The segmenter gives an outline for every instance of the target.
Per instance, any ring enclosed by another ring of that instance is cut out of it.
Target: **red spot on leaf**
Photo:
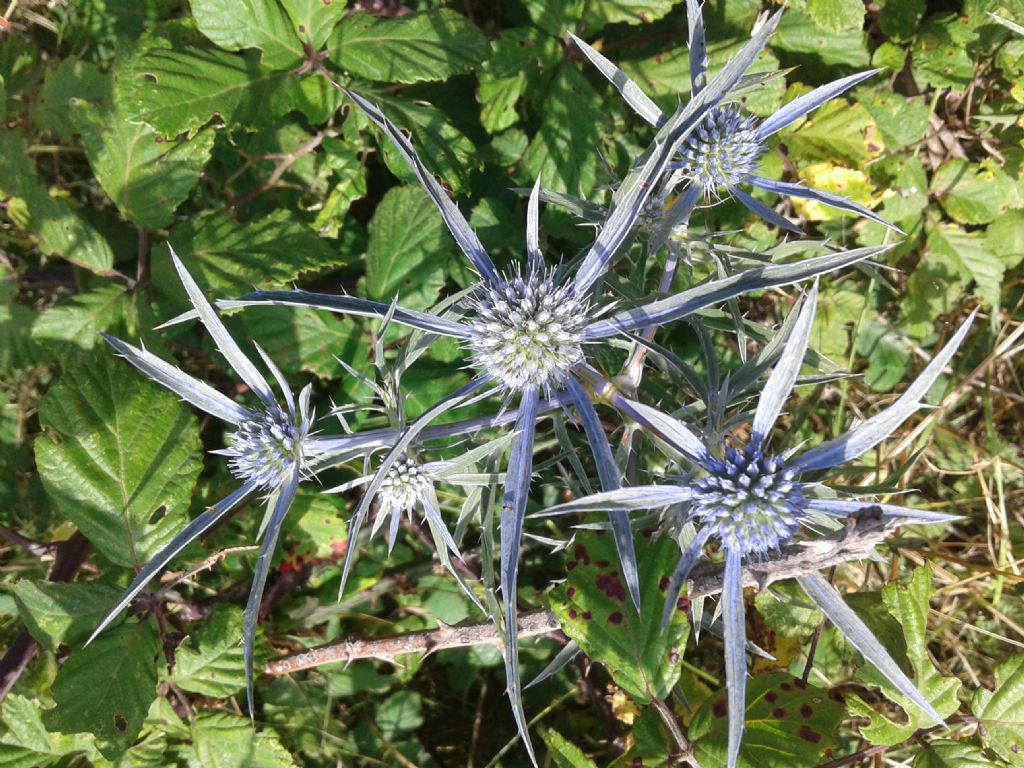
[[[783,708],[775,708],[772,712],[772,716],[777,719],[783,719],[786,715],[786,710]]]
[[[619,612],[612,612],[609,616],[607,620],[609,624],[617,625],[622,623],[623,619],[623,614]]]
[[[608,597],[612,599],[621,601],[625,599],[625,589],[617,573],[599,574],[594,581],[598,589]]]
[[[717,718],[725,717],[727,713],[727,703],[725,699],[720,699],[715,701],[712,707],[713,715]]]
[[[819,743],[823,736],[819,733],[806,726],[801,726],[797,732],[798,737],[810,743]]]
[[[813,717],[813,708],[808,704],[803,704],[800,708],[800,715],[806,719]]]
[[[586,547],[580,544],[576,544],[573,551],[574,555],[578,561],[585,565],[589,565],[591,561]]]

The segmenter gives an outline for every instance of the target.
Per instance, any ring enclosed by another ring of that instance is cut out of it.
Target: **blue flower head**
[[[681,194],[677,205],[680,212],[691,209],[702,196],[706,201],[731,195],[768,224],[800,234],[801,230],[768,206],[751,196],[742,188],[749,186],[780,195],[810,199],[839,210],[862,216],[895,230],[899,230],[865,207],[840,196],[800,184],[765,179],[757,174],[757,163],[766,150],[768,138],[880,71],[875,69],[854,74],[819,87],[791,101],[763,121],[745,115],[736,103],[719,103],[709,110],[696,128],[681,143],[666,176],[664,196],[673,192]],[[662,111],[644,91],[618,67],[574,34],[573,40],[583,53],[620,92],[627,104],[643,119],[656,127],[664,122]],[[698,0],[687,0],[691,93],[694,98],[707,87],[708,69],[704,27]],[[755,34],[773,31],[780,15],[775,13]]]
[[[542,514],[557,515],[577,511],[629,512],[677,504],[688,505],[689,517],[697,527],[697,534],[684,551],[670,581],[663,619],[667,622],[679,592],[708,542],[717,542],[724,557],[722,606],[729,712],[728,766],[735,767],[741,742],[745,707],[745,623],[742,592],[743,562],[758,561],[793,541],[800,528],[818,514],[843,519],[869,506],[880,509],[883,517],[910,522],[949,522],[956,517],[895,506],[844,499],[819,498],[805,474],[835,468],[860,456],[890,436],[911,414],[922,407],[925,396],[965,338],[974,316],[967,320],[918,377],[891,406],[842,435],[797,455],[771,453],[769,442],[770,433],[794,385],[807,350],[817,299],[816,284],[799,309],[790,337],[760,395],[752,422],[749,442],[743,448],[708,446],[684,423],[642,403],[623,405],[634,419],[657,434],[693,467],[693,473],[676,484],[638,486],[594,494],[553,508]],[[907,698],[938,722],[942,719],[834,588],[818,574],[797,578],[806,594],[861,653]]]

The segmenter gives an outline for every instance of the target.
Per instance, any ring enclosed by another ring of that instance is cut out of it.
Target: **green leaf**
[[[820,28],[810,16],[794,8],[790,8],[786,11],[771,41],[772,49],[787,52],[816,61],[827,66],[865,68],[869,62],[866,35],[860,28],[848,28],[840,32]]]
[[[543,738],[548,750],[549,757],[557,768],[596,768],[596,764],[590,759],[577,747],[566,739],[557,731],[553,729],[549,729],[543,732]]]
[[[335,496],[318,495],[300,493],[296,498],[283,526],[284,532],[298,544],[292,548],[289,556],[304,561],[336,559],[343,555],[347,547],[348,529],[344,501]]]
[[[8,201],[7,214],[21,228],[38,238],[38,247],[45,255],[58,255],[76,265],[101,274],[109,271],[113,266],[114,258],[110,245],[100,232],[77,214],[64,199],[50,195],[36,175],[34,167],[20,138],[13,131],[0,131],[0,198],[18,198],[23,201],[21,218],[15,219],[14,211],[18,208]]]
[[[1024,259],[1024,211],[1012,211],[994,221],[986,230],[986,250],[998,256],[1007,270],[1015,269]]]
[[[59,671],[51,689],[57,707],[44,713],[43,720],[47,729],[67,733],[89,733],[95,735],[98,748],[108,760],[116,758],[134,742],[157,691],[157,658],[160,651],[159,637],[151,622],[120,626],[103,634],[89,646],[75,651]]]
[[[228,51],[237,51],[249,48],[261,49],[263,63],[271,69],[287,69],[296,67],[303,59],[303,47],[290,18],[276,0],[190,0],[191,11],[201,32],[216,45]]]
[[[931,113],[930,107],[924,97],[906,97],[892,92],[887,84],[871,88],[861,87],[855,93],[858,102],[864,106],[881,133],[885,143],[891,149],[899,149],[911,146],[924,139],[927,132]]]
[[[189,768],[292,768],[296,765],[289,753],[282,745],[276,733],[268,728],[256,733],[250,719],[222,713],[207,713],[198,715],[193,721],[191,728],[191,744],[184,750],[188,756]]]
[[[76,129],[72,123],[69,111],[70,101],[75,98],[99,104],[108,100],[110,88],[110,78],[100,72],[95,65],[75,58],[67,58],[48,71],[38,98],[32,105],[32,121],[42,130],[49,131],[64,141],[70,141]]]
[[[335,238],[347,226],[352,225],[346,214],[354,201],[365,196],[367,192],[367,178],[366,167],[361,148],[335,139],[326,139],[322,145],[326,165],[331,168],[336,182],[330,190],[321,210],[317,213],[314,226],[321,236]]]
[[[362,326],[348,319],[326,312],[309,309],[268,307],[251,307],[239,316],[253,341],[259,344],[285,373],[308,371],[326,379],[337,378],[343,370],[335,358],[340,358],[358,369],[368,360],[368,341]]]
[[[1013,193],[1013,182],[1003,170],[992,164],[973,165],[955,158],[944,163],[932,177],[931,191],[941,202],[948,215],[961,224],[974,225],[991,223],[1010,209],[1009,199]]]
[[[579,645],[590,658],[605,665],[616,683],[632,698],[643,703],[667,697],[679,677],[682,655],[689,629],[685,609],[674,610],[666,632],[661,629],[661,605],[679,550],[672,537],[662,536],[657,541],[644,543],[645,552],[639,563],[639,588],[647,602],[639,616],[627,597],[613,538],[607,534],[586,532],[577,536],[575,545],[567,556],[568,579],[551,592],[550,605],[566,634]]]
[[[45,431],[35,442],[36,459],[45,491],[61,514],[76,525],[107,558],[120,565],[137,566],[147,560],[180,529],[200,467],[198,430],[195,417],[169,392],[149,382],[123,362],[110,355],[72,365],[42,402],[39,419]]]
[[[899,333],[895,331],[887,324],[871,319],[867,319],[859,326],[857,336],[857,353],[869,359],[869,366],[864,372],[864,382],[872,390],[878,392],[889,392],[902,380],[908,369],[911,352]]]
[[[977,296],[991,306],[998,305],[1001,292],[1003,275],[1005,270],[1004,263],[992,253],[987,250],[987,242],[983,233],[976,231],[968,232],[953,224],[942,223],[929,234],[927,244],[929,251],[940,254],[955,267],[963,279],[975,281]]]
[[[837,746],[837,729],[844,716],[843,707],[829,696],[827,691],[807,684],[781,671],[749,677],[747,681],[745,727],[738,768],[810,768],[817,765],[824,752]],[[715,768],[726,765],[728,724],[726,695],[723,689],[708,699],[696,712],[690,725],[689,736],[694,742],[696,754],[704,768]]]
[[[584,18],[587,30],[596,32],[609,24],[622,23],[633,25],[648,24],[661,18],[668,14],[675,4],[675,0],[592,0],[587,5],[587,12]]]
[[[940,242],[938,248],[928,248],[908,280],[906,293],[901,304],[905,319],[901,326],[912,336],[922,339],[932,336],[934,319],[954,311],[966,281],[961,277],[959,260]]]
[[[243,651],[240,641],[243,636],[243,612],[237,606],[219,606],[205,621],[195,636],[186,638],[176,651],[172,679],[174,683],[184,690],[212,697],[226,698],[241,690],[245,683]]]
[[[346,8],[346,0],[279,0],[291,19],[295,30],[301,40],[310,42],[314,50],[320,50],[327,41],[332,30],[345,14]]]
[[[921,88],[930,83],[934,88],[949,88],[958,92],[964,92],[974,76],[974,66],[966,47],[977,35],[954,14],[929,17],[914,39],[911,51],[911,65],[915,80]]]
[[[128,122],[119,112],[78,100],[71,100],[71,119],[79,133],[92,169],[104,190],[122,213],[140,228],[155,229],[166,227],[174,221],[174,212],[196,185],[212,151],[215,135],[212,130],[203,130],[191,137],[178,140],[163,140],[148,124]]]
[[[794,157],[802,161],[812,160],[841,161],[852,167],[862,166],[870,159],[878,155],[881,149],[877,134],[878,130],[867,109],[860,103],[848,104],[840,99],[828,103],[812,114],[810,119],[795,130],[784,132],[785,144]]]
[[[55,306],[36,316],[31,332],[32,338],[41,341],[56,341],[69,342],[83,349],[93,349],[99,339],[99,333],[111,329],[121,323],[129,306],[129,300],[124,287],[114,284],[107,284],[90,291],[75,294],[68,303]]]
[[[87,734],[68,735],[48,732],[42,721],[43,711],[38,700],[13,694],[7,696],[0,705],[0,723],[3,727],[0,737],[0,768],[41,768],[55,764],[62,757],[76,753],[84,753],[92,761],[103,759],[96,750],[92,736]]]
[[[25,579],[17,582],[14,587],[14,595],[20,617],[34,639],[48,650],[55,652],[61,644],[74,645],[87,638],[116,602],[121,590],[101,584],[64,583]]]
[[[291,110],[300,111],[315,123],[323,123],[339,102],[340,96],[322,77],[298,77],[290,70],[272,70],[260,64],[255,53],[238,55],[219,50],[182,23],[163,24],[143,38],[133,55],[119,60],[115,75],[115,101],[119,109],[132,121],[147,123],[163,136],[173,138],[184,132],[195,132],[217,115],[226,123],[252,128],[266,127]]]
[[[932,663],[927,651],[927,620],[930,598],[934,591],[930,568],[917,568],[907,586],[894,583],[885,586],[882,591],[882,599],[888,611],[896,620],[903,632],[913,680],[922,694],[942,717],[947,717],[957,711],[959,705],[957,695],[961,683],[956,678],[943,676]],[[870,724],[861,727],[861,733],[874,744],[895,745],[908,739],[919,728],[931,724],[931,719],[895,690],[873,667],[865,666],[857,670],[860,676],[882,688],[886,696],[900,705],[908,715],[907,723],[898,723],[875,711],[856,696],[849,696],[848,707],[852,714],[867,716]]]
[[[544,103],[543,117],[539,130],[530,144],[523,159],[531,178],[540,178],[544,188],[586,197],[594,192],[597,182],[599,169],[603,169],[598,148],[601,144],[600,126],[606,122],[606,117],[600,106],[600,97],[576,67],[563,66],[558,69]]]
[[[979,732],[985,745],[1014,766],[1024,766],[1024,688],[1024,655],[1017,655],[999,664],[995,670],[995,689],[991,692],[983,689],[976,691],[971,704],[971,711],[980,719]]]
[[[992,760],[984,755],[981,749],[970,743],[939,739],[925,743],[912,764],[912,768],[995,768]]]
[[[878,21],[881,30],[888,36],[894,40],[899,41],[910,39],[916,30],[927,8],[926,0],[881,0]]]
[[[390,189],[379,204],[369,225],[369,244],[367,249],[365,291],[368,298],[390,303],[396,296],[403,306],[413,309],[424,309],[434,304],[444,283],[447,263],[453,250],[449,235],[436,209],[426,194],[419,187],[406,186]]]
[[[485,60],[490,52],[490,46],[482,33],[462,16],[448,9],[438,9],[395,18],[378,18],[366,13],[354,13],[343,19],[329,39],[330,62],[349,73],[372,81],[403,83],[440,80],[462,73]]]
[[[405,129],[410,133],[418,154],[427,160],[428,165],[456,195],[469,187],[471,171],[480,164],[479,154],[471,141],[449,122],[445,114],[429,104],[377,95],[376,100],[391,120],[399,127]],[[383,144],[384,157],[390,170],[397,176],[407,182],[414,183],[415,179],[405,162],[389,142]]]
[[[416,730],[424,723],[422,708],[423,704],[421,695],[411,690],[399,690],[380,703],[377,708],[375,721],[381,731],[384,738],[390,741],[400,734]]]
[[[481,125],[493,135],[519,122],[519,115],[516,106],[524,93],[538,84],[547,72],[556,68],[562,54],[554,38],[538,34],[534,28],[514,28],[503,30],[500,38],[493,42],[491,55],[478,74]]]
[[[329,242],[295,218],[290,210],[278,209],[255,221],[240,224],[227,213],[208,211],[182,223],[171,232],[170,243],[209,299],[235,298],[256,288],[285,287],[303,274],[316,273],[344,263]],[[158,293],[178,308],[183,309],[189,304],[174,273],[166,243],[154,249],[152,264],[153,285]]]
[[[807,13],[819,28],[831,32],[858,31],[863,27],[866,8],[861,4],[848,2],[844,0],[807,0]]]

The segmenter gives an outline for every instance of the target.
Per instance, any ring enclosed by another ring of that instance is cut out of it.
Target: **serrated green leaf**
[[[674,540],[666,535],[645,544],[645,553],[639,564],[639,589],[648,602],[639,616],[627,597],[613,537],[607,534],[586,532],[577,536],[575,545],[567,555],[568,579],[553,590],[548,601],[566,634],[577,643],[590,658],[605,665],[615,682],[635,700],[643,703],[667,697],[679,676],[681,659],[689,629],[685,609],[674,610],[666,632],[661,629],[661,603],[679,551]]]
[[[575,67],[562,66],[557,70],[546,98],[542,122],[523,159],[531,179],[540,178],[543,186],[548,189],[587,197],[593,193],[597,184],[599,169],[603,168],[597,148],[601,142],[600,126],[607,121],[600,107],[600,98],[589,83]]]
[[[901,305],[905,319],[902,325],[909,335],[921,339],[932,335],[934,319],[953,311],[966,281],[961,277],[959,260],[947,253],[948,248],[928,248],[924,256],[910,276]]]
[[[995,668],[995,691],[980,690],[975,693],[971,707],[973,714],[980,719],[979,728],[983,743],[1014,766],[1024,766],[1024,689],[1024,655],[1017,655],[1003,662]]]
[[[869,360],[868,368],[864,372],[864,382],[871,389],[878,392],[889,392],[902,380],[908,370],[911,351],[902,338],[889,325],[867,318],[858,328],[857,337],[857,352]]]
[[[246,310],[240,317],[253,341],[259,344],[285,373],[308,371],[326,379],[335,378],[341,374],[342,369],[336,358],[343,360],[357,369],[361,368],[368,358],[369,342],[362,327],[351,320],[330,313],[309,309],[286,309],[266,307],[253,307]]]
[[[794,8],[790,8],[786,11],[771,41],[772,48],[815,60],[827,66],[858,67],[866,67],[869,61],[866,34],[859,28],[847,28],[840,32],[825,30],[818,26],[810,16]]]
[[[1015,269],[1024,259],[1024,211],[1012,211],[998,219],[989,226],[986,231],[986,250],[998,256],[1007,270]]]
[[[148,381],[113,354],[71,365],[40,405],[40,420],[45,432],[35,441],[35,455],[45,490],[58,511],[77,526],[109,560],[124,566],[139,566],[171,539],[184,522],[192,490],[201,467],[196,419],[171,393]]]
[[[87,292],[76,294],[69,303],[55,306],[36,316],[31,332],[32,338],[41,341],[67,341],[86,350],[96,347],[100,332],[110,330],[122,321],[129,306],[129,299],[123,286],[109,283]]]
[[[548,749],[548,757],[554,761],[554,765],[558,768],[596,768],[596,764],[590,759],[576,746],[554,729],[548,729],[543,734],[544,742]]]
[[[260,64],[255,51],[240,55],[221,50],[181,23],[171,22],[158,27],[142,40],[132,56],[120,60],[116,71],[114,92],[116,105],[130,120],[145,122],[163,136],[173,138],[184,132],[194,132],[217,116],[226,123],[252,128],[266,127],[289,111],[298,110],[317,123],[325,121],[339,102],[340,96],[322,77],[298,77],[290,70],[275,70]]]
[[[38,247],[45,255],[57,255],[74,264],[98,273],[105,273],[111,269],[114,261],[113,252],[108,242],[98,230],[79,215],[64,199],[50,195],[38,177],[21,140],[13,131],[1,131],[0,136],[0,198],[18,198],[23,201],[23,218],[17,221],[18,226],[38,238]],[[7,215],[11,218],[14,208],[8,202]]]
[[[856,168],[861,166],[881,151],[881,143],[877,128],[866,108],[860,103],[848,104],[841,100],[835,100],[825,105],[811,115],[810,119],[796,130],[785,132],[785,142],[788,150],[801,161],[820,160],[831,162],[838,160]]]
[[[837,729],[844,716],[843,707],[829,696],[827,691],[807,684],[785,673],[777,672],[754,676],[747,679],[745,727],[737,768],[810,768],[817,765],[827,749],[835,749]],[[718,768],[726,765],[728,722],[725,690],[712,696],[697,710],[690,725],[689,736],[694,743],[696,753],[703,768]]]
[[[495,134],[519,122],[519,115],[516,107],[520,99],[529,88],[537,84],[546,73],[557,66],[561,53],[552,37],[538,34],[534,28],[514,28],[503,30],[500,38],[493,42],[491,55],[478,74],[481,123],[489,133]]]
[[[256,733],[249,719],[222,713],[207,713],[196,716],[191,727],[191,744],[182,751],[187,755],[189,768],[293,768],[296,764],[273,730],[266,728]]]
[[[245,685],[245,675],[241,642],[244,621],[241,609],[234,606],[220,606],[208,617],[195,635],[185,639],[176,651],[172,679],[174,683],[184,690],[208,696],[225,698],[238,692]]]
[[[380,82],[410,83],[424,81],[442,80],[461,73],[486,59],[491,48],[481,32],[462,16],[448,9],[437,9],[394,18],[378,18],[366,13],[356,13],[346,17],[334,31],[328,42],[331,63],[358,77]]]
[[[51,651],[56,651],[61,644],[74,644],[88,637],[116,602],[121,590],[102,584],[63,583],[23,579],[15,584],[14,593],[19,615],[32,636],[41,645]]]
[[[282,529],[297,545],[291,549],[289,557],[307,561],[311,560],[336,559],[343,555],[347,547],[348,530],[347,517],[343,500],[334,496],[299,494],[296,498]]]
[[[898,41],[906,40],[912,36],[924,15],[927,6],[925,0],[883,0],[879,3],[880,11],[878,17],[879,25],[883,32],[891,38]]]
[[[436,209],[426,194],[419,187],[406,186],[390,189],[379,204],[369,225],[369,244],[367,249],[365,291],[368,298],[390,303],[396,296],[403,306],[413,309],[424,309],[436,303],[440,289],[444,284],[447,262],[454,249],[447,231]]]
[[[70,141],[75,131],[69,111],[70,101],[74,98],[101,104],[109,99],[110,78],[99,71],[94,64],[74,58],[66,58],[57,66],[47,72],[39,97],[32,105],[32,121],[42,130],[49,131],[62,140]]]
[[[861,4],[848,2],[844,0],[807,0],[807,13],[819,28],[829,32],[858,31],[863,27],[866,8]]]
[[[316,229],[323,237],[337,237],[342,229],[351,223],[347,216],[348,210],[354,201],[365,196],[367,192],[367,173],[362,148],[334,139],[326,139],[322,144],[325,165],[331,168],[336,183],[332,186],[314,223]]]
[[[1013,182],[1005,172],[991,164],[974,165],[956,158],[947,161],[932,176],[931,191],[941,202],[948,215],[961,224],[974,225],[991,223],[1010,209],[1009,199],[1013,191]]]
[[[912,763],[912,768],[995,768],[993,761],[985,755],[979,747],[971,743],[946,740],[934,740],[926,743]]]
[[[151,622],[120,626],[103,634],[88,647],[76,650],[60,669],[51,689],[57,707],[44,713],[43,720],[47,729],[64,733],[88,733],[95,735],[98,748],[107,759],[114,759],[125,751],[135,740],[157,691],[157,658],[160,651],[160,639]]]
[[[164,228],[174,221],[174,212],[195,186],[204,167],[209,160],[215,136],[212,130],[201,130],[190,138],[163,140],[148,124],[127,122],[118,112],[79,100],[71,100],[71,119],[79,133],[89,161],[99,183],[124,216],[140,227],[150,229]]]
[[[661,18],[668,14],[678,0],[593,0],[587,4],[587,12],[584,18],[587,30],[595,33],[609,24],[622,23],[631,25],[648,24]]]
[[[976,294],[991,306],[998,305],[1002,288],[1002,281],[1005,268],[1002,261],[987,250],[987,243],[983,233],[976,231],[968,232],[953,224],[943,223],[933,229],[928,238],[927,244],[929,251],[942,255],[950,264],[954,265],[962,278],[966,280],[973,280],[976,285]]]
[[[346,0],[279,0],[291,19],[295,30],[301,40],[310,42],[314,50],[319,51],[324,45],[334,27],[345,14],[347,4]]]
[[[392,740],[400,734],[414,731],[422,725],[424,721],[422,710],[423,705],[422,698],[418,693],[410,690],[399,690],[380,703],[377,708],[375,720],[385,739]]]
[[[795,582],[784,581],[774,584],[770,591],[759,592],[754,599],[758,613],[772,630],[783,637],[792,638],[800,638],[809,636],[822,624],[823,618],[821,612],[812,607],[807,607],[806,597]]]
[[[936,88],[950,88],[955,91],[964,92],[974,75],[974,66],[966,46],[977,35],[954,14],[930,17],[915,36],[911,49],[911,65],[915,79],[920,86],[930,84]]]
[[[290,18],[276,0],[189,0],[190,8],[200,31],[215,44],[228,51],[237,51],[250,48],[256,48],[262,51],[262,62],[271,69],[287,69],[296,67],[303,59],[302,43],[296,33]]]
[[[316,273],[344,263],[331,244],[295,218],[290,210],[279,209],[255,221],[241,224],[225,213],[210,211],[182,223],[171,232],[170,243],[200,286],[211,299],[236,298],[256,288],[284,287],[303,274]],[[152,261],[153,284],[158,294],[177,308],[183,309],[189,304],[174,274],[166,244],[162,244],[154,249]]]
[[[913,679],[920,692],[942,717],[947,717],[958,710],[957,693],[961,684],[956,678],[943,676],[934,666],[927,652],[927,620],[930,598],[934,591],[930,568],[917,568],[907,586],[888,584],[882,589],[882,599],[889,613],[902,628]],[[931,719],[900,694],[872,667],[866,665],[857,670],[860,676],[882,688],[887,697],[900,704],[910,719],[905,723],[899,723],[875,711],[854,695],[847,702],[851,713],[867,716],[870,724],[861,727],[861,733],[874,744],[894,745],[906,740],[919,728],[931,724]]]
[[[479,163],[479,157],[473,143],[461,132],[451,124],[443,112],[429,104],[377,95],[376,100],[387,115],[397,126],[409,132],[418,154],[426,160],[428,167],[441,178],[454,194],[458,194],[468,187],[472,171]],[[389,170],[405,182],[414,183],[415,177],[390,143],[386,142],[382,147]]]
[[[0,736],[0,768],[44,768],[54,764],[63,757],[77,753],[83,753],[91,760],[102,759],[96,750],[92,736],[88,734],[64,734],[48,732],[42,721],[43,712],[38,701],[24,696],[13,694],[7,696],[0,705],[0,723],[3,727]]]
[[[887,147],[894,150],[908,147],[924,139],[927,132],[931,113],[929,105],[924,97],[906,97],[892,92],[887,84],[871,88],[861,87],[855,93],[857,100],[865,107],[880,131]]]

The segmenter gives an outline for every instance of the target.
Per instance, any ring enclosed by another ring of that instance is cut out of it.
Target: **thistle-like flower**
[[[865,207],[840,196],[800,184],[767,179],[756,174],[757,163],[765,151],[770,137],[879,71],[875,69],[848,76],[817,88],[791,101],[763,121],[744,115],[737,104],[720,104],[708,111],[697,128],[684,139],[665,179],[666,190],[680,194],[680,210],[691,208],[702,195],[707,201],[730,195],[767,223],[800,234],[801,230],[768,206],[748,194],[742,187],[749,186],[781,195],[816,201],[836,209],[868,218],[894,230],[900,230]],[[622,70],[584,41],[572,34],[573,40],[584,54],[619,91],[628,105],[643,119],[655,126],[662,125],[664,117],[660,109]],[[694,97],[707,87],[708,68],[706,56],[706,42],[701,10],[696,0],[687,0],[689,31],[689,57],[692,92]],[[777,15],[763,26],[775,29]]]
[[[816,515],[844,518],[868,507],[881,509],[882,516],[909,522],[949,522],[956,517],[895,506],[847,499],[820,498],[804,479],[804,474],[833,468],[860,456],[892,434],[917,409],[966,336],[974,316],[968,319],[893,405],[842,435],[796,456],[773,454],[769,449],[769,434],[793,386],[807,350],[817,299],[817,285],[803,302],[789,339],[762,391],[753,417],[750,442],[743,448],[726,447],[719,453],[707,445],[685,424],[650,407],[633,402],[632,417],[661,436],[695,471],[678,484],[639,486],[595,494],[547,510],[543,515],[560,515],[575,511],[627,512],[677,504],[686,505],[698,532],[681,557],[670,582],[663,618],[667,622],[683,584],[709,541],[717,541],[725,561],[722,601],[729,713],[728,767],[736,766],[742,737],[745,702],[745,627],[742,592],[742,563],[760,560],[792,541],[802,525],[812,521]],[[798,578],[805,592],[851,643],[905,696],[937,722],[942,720],[860,619],[845,604],[837,591],[821,576],[814,574]]]
[[[542,392],[565,397],[575,406],[590,444],[602,489],[617,490],[621,479],[594,405],[578,377],[593,378],[583,353],[587,344],[680,319],[711,304],[726,301],[748,291],[794,283],[845,267],[882,252],[884,247],[832,253],[793,264],[769,265],[698,286],[673,296],[609,315],[589,303],[593,286],[617,258],[655,186],[668,169],[680,143],[695,130],[705,116],[741,78],[765,44],[778,19],[777,13],[693,99],[662,123],[651,145],[619,185],[614,205],[576,273],[568,279],[545,269],[539,241],[539,182],[532,191],[527,208],[525,271],[502,275],[461,213],[416,154],[409,140],[371,102],[346,89],[342,89],[396,147],[438,209],[451,234],[482,280],[461,315],[453,319],[351,297],[292,291],[260,291],[220,306],[237,307],[272,304],[311,307],[338,313],[384,318],[434,334],[452,337],[467,347],[479,377],[445,398],[405,428],[379,466],[352,518],[349,550],[369,509],[393,466],[402,459],[427,425],[441,414],[473,399],[498,391],[520,401],[506,474],[500,529],[501,579],[504,614],[506,675],[513,712],[531,758],[533,754],[521,701],[516,640],[516,590],[519,550],[533,464],[534,438]],[[627,513],[614,512],[610,516],[625,581],[634,604],[639,608],[639,589],[632,533]],[[343,568],[342,589],[352,564],[348,557]]]
[[[295,497],[300,480],[310,477],[316,462],[332,457],[350,458],[395,440],[394,431],[321,439],[309,435],[312,418],[309,405],[311,388],[305,387],[296,401],[280,370],[258,346],[257,350],[285,396],[284,407],[279,405],[266,378],[243,353],[172,249],[170,256],[196,312],[231,366],[260,402],[252,408],[245,407],[147,351],[110,336],[103,337],[132,366],[194,406],[234,427],[226,449],[214,452],[228,456],[228,468],[242,483],[241,487],[194,519],[140,571],[119,601],[94,632],[89,642],[105,629],[158,572],[194,540],[205,533],[252,494],[266,493],[268,517],[244,616],[244,654],[248,702],[252,712],[253,649],[259,610],[272,556],[283,521]]]

